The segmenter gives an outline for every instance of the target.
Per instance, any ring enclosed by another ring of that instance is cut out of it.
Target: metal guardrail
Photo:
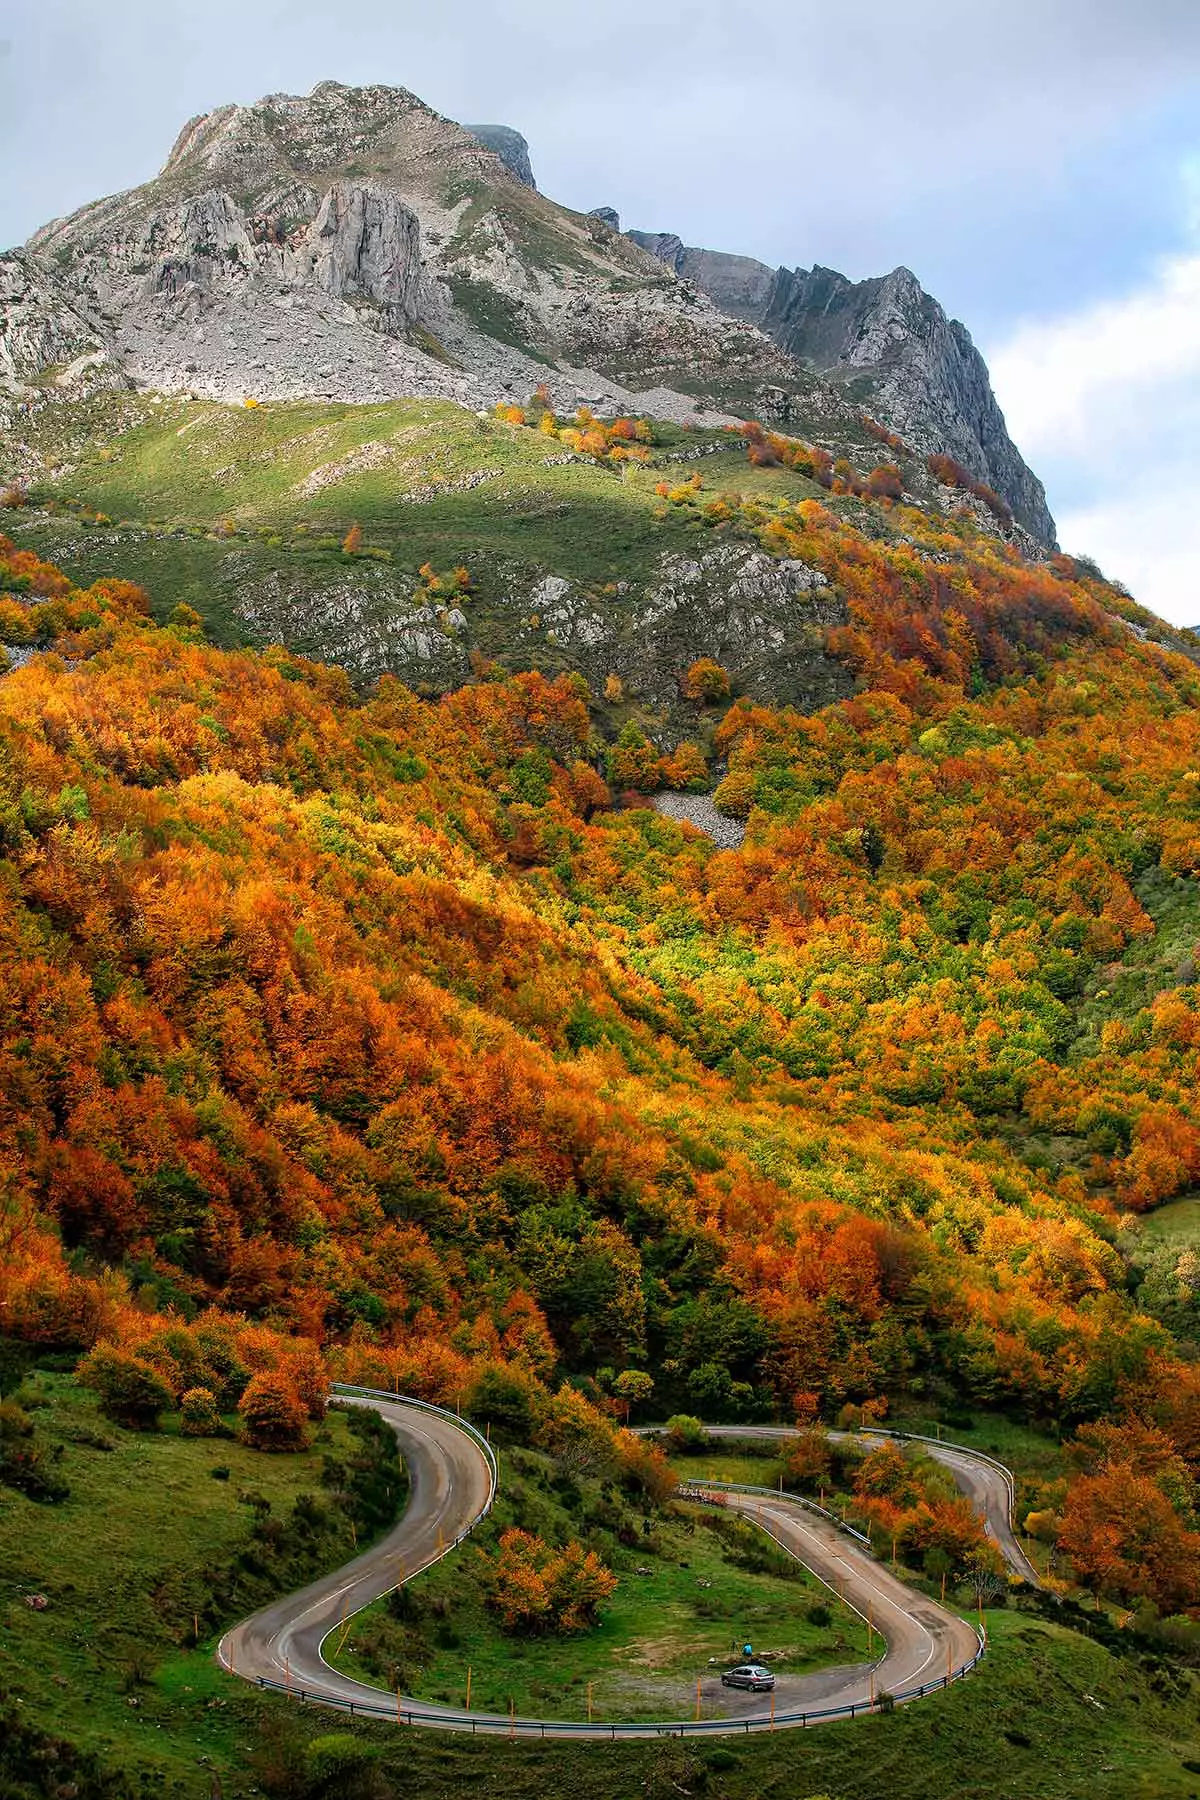
[[[921,1686],[834,1708],[794,1710],[760,1718],[608,1723],[550,1720],[422,1709],[399,1699],[382,1706],[315,1693],[264,1677],[256,1677],[256,1685],[265,1690],[287,1692],[291,1698],[340,1710],[354,1717],[380,1717],[402,1724],[460,1731],[475,1736],[602,1739],[744,1735],[810,1726],[890,1710],[891,1706],[907,1703],[941,1691],[970,1674],[986,1652],[986,1636],[976,1628],[979,1647],[974,1656],[947,1675]]]
[[[402,1405],[407,1408],[427,1412],[451,1423],[474,1441],[483,1454],[489,1468],[491,1478],[489,1498],[486,1506],[473,1523],[478,1524],[490,1511],[495,1498],[499,1473],[498,1458],[488,1438],[472,1423],[456,1412],[410,1396],[356,1384],[332,1383],[331,1388],[332,1394],[350,1397],[359,1396]]]
[[[693,1489],[699,1497],[704,1490],[726,1491],[767,1497],[797,1505],[824,1518],[838,1529],[871,1549],[870,1535],[859,1530],[830,1510],[802,1495],[763,1486],[712,1480],[701,1480],[695,1482],[678,1484],[676,1492],[681,1498],[689,1498]]]
[[[1030,1559],[1020,1544],[1017,1532],[1015,1479],[1011,1470],[996,1458],[976,1448],[925,1434],[880,1427],[865,1428],[861,1435],[880,1436],[900,1443],[915,1442],[946,1450],[956,1451],[973,1460],[983,1463],[998,1473],[1003,1479],[1007,1495],[1007,1513],[1008,1525],[1020,1556],[1029,1572],[1029,1578],[1035,1586],[1041,1586],[1041,1579]]]

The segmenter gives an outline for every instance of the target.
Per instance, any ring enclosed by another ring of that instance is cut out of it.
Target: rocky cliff
[[[491,124],[472,124],[466,128],[479,142],[499,156],[512,175],[526,187],[534,190],[537,186],[533,173],[528,142],[521,133],[508,126]]]
[[[947,315],[907,268],[857,283],[828,268],[773,270],[756,260],[685,246],[675,234],[630,231],[631,239],[711,298],[723,312],[762,328],[789,354],[837,383],[848,397],[898,433],[916,450],[947,452],[1006,499],[1020,523],[1042,544],[1055,545],[1055,528],[1041,483],[1027,466],[1009,435],[983,360],[963,325]]]
[[[982,362],[967,336],[905,271],[856,285],[829,270],[773,271],[755,260],[688,248],[672,235],[623,234],[611,208],[584,215],[556,205],[535,189],[524,139],[507,127],[460,127],[403,88],[322,83],[306,96],[271,95],[250,106],[227,105],[187,123],[157,178],[48,225],[0,265],[0,394],[8,411],[112,381],[221,400],[322,398],[354,403],[401,397],[449,399],[476,410],[549,386],[552,405],[718,423],[750,414],[861,461],[864,474],[880,455],[862,423],[864,409],[899,431],[915,451],[946,450],[1005,496],[1021,524],[1045,545],[1055,538],[1042,490],[1009,440]],[[908,472],[922,489],[923,467]]]

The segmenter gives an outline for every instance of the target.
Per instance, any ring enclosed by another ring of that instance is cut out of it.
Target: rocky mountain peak
[[[860,284],[830,269],[774,270],[754,259],[686,247],[675,234],[623,233],[611,208],[581,216],[537,192],[524,138],[509,126],[459,126],[402,87],[323,82],[306,95],[270,94],[252,105],[228,104],[187,122],[157,178],[43,227],[7,271],[0,301],[0,364],[8,389],[32,398],[42,370],[100,356],[113,378],[225,400],[315,397],[360,402],[409,395],[447,398],[475,408],[526,395],[545,380],[555,406],[727,420],[735,410],[841,446],[862,433],[864,408],[901,433],[915,451],[945,450],[1004,496],[1021,523],[1045,544],[1055,535],[1042,490],[1009,440],[979,352],[905,268]]]
[[[494,124],[472,124],[466,128],[479,142],[498,156],[512,175],[526,187],[535,190],[537,185],[533,174],[528,143],[524,136],[511,127]]]
[[[1055,545],[1055,527],[1041,486],[1010,438],[984,362],[964,325],[948,317],[910,269],[901,265],[885,276],[854,282],[838,271],[816,264],[810,269],[771,268],[755,259],[685,246],[676,234],[629,232],[634,241],[707,295],[725,312],[761,327],[787,352],[837,384],[848,397],[901,435],[917,451],[950,453],[976,478],[1000,492],[1021,524],[1042,544]]]

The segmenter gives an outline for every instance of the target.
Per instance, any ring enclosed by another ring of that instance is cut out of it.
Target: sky
[[[870,0],[845,9],[823,0],[443,0],[204,0],[6,0],[0,11],[0,244],[19,242],[47,219],[146,179],[159,168],[185,119],[223,103],[309,89],[321,79],[402,84],[454,119],[512,124],[528,137],[539,187],[574,208],[615,205],[627,225],[678,232],[686,241],[794,266],[822,262],[857,278],[907,264],[980,343],[1015,439],[1045,484],[1065,548],[1089,553],[1147,604],[1178,623],[1200,618],[1200,229],[1200,0]]]

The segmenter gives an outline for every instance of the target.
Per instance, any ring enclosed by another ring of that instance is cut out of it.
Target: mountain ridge
[[[971,474],[1000,492],[1024,527],[1052,548],[1057,538],[1043,487],[1013,443],[992,389],[986,364],[962,321],[950,318],[907,266],[858,282],[816,263],[811,269],[772,268],[754,258],[686,246],[674,233],[648,233],[631,228],[626,235],[707,294],[725,312],[765,330],[786,351],[836,383],[919,450],[953,455]]]

